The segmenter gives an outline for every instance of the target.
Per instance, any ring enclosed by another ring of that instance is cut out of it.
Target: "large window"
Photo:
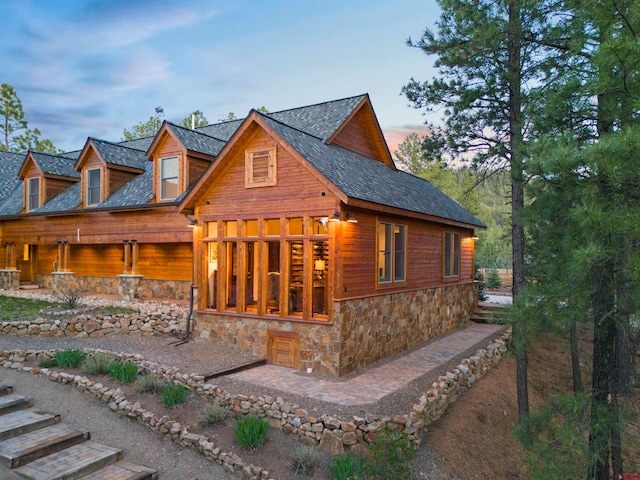
[[[91,169],[87,171],[86,184],[86,206],[93,206],[99,204],[101,200],[101,169]]]
[[[296,317],[300,319],[326,319],[329,314],[329,243],[326,217],[293,217],[281,218],[235,220],[208,222],[208,238],[203,239],[207,244],[208,279],[207,308],[223,312],[244,313],[285,318]]]
[[[165,200],[176,199],[178,196],[178,157],[161,158],[161,172],[160,183],[161,195],[160,193],[161,200]]]
[[[444,232],[444,250],[443,254],[444,264],[444,278],[459,276],[460,272],[460,234],[452,232]]]
[[[245,187],[249,188],[265,186],[273,186],[277,184],[276,151],[276,146],[270,148],[258,149],[248,149],[245,153]]]
[[[379,222],[378,227],[378,283],[404,282],[406,279],[406,225],[383,222]]]
[[[40,207],[40,178],[29,178],[28,181],[28,211],[34,211]]]

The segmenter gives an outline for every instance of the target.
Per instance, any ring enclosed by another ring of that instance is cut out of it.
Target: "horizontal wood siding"
[[[123,186],[135,177],[137,174],[114,169],[107,169],[108,181],[108,189],[105,193],[105,198],[113,194]]]
[[[45,181],[46,185],[45,186],[46,190],[45,197],[43,204],[47,202],[68,188],[73,185],[74,181],[67,181],[56,179],[47,178]]]
[[[123,245],[71,245],[70,249],[69,270],[80,276],[88,276],[115,277],[123,273]]]
[[[200,177],[204,171],[210,164],[210,162],[205,160],[188,157],[188,184],[189,186],[196,182]]]
[[[145,244],[139,245],[139,252],[137,273],[143,275],[146,279],[175,280],[190,281],[192,278],[192,244],[177,244]]]

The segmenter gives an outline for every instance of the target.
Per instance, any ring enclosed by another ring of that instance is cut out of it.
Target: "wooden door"
[[[297,369],[299,368],[299,334],[294,332],[274,331],[267,331],[267,343],[268,347],[267,358],[268,363]]]

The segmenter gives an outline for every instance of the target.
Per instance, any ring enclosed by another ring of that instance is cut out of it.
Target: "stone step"
[[[9,393],[0,397],[0,415],[28,408],[33,405],[32,400],[24,396],[13,393]]]
[[[19,286],[19,290],[32,290],[39,289],[39,286],[35,284],[20,284]]]
[[[123,454],[121,450],[91,441],[85,442],[45,456],[12,470],[21,477],[32,480],[75,480],[97,471],[107,465],[113,464],[122,458]],[[108,475],[101,478],[108,479]]]
[[[0,396],[3,396],[8,394],[13,393],[13,387],[11,386],[4,385],[0,385]]]
[[[88,431],[80,430],[65,424],[59,423],[1,441],[0,442],[0,464],[10,468],[14,468],[50,454],[56,452],[90,439],[90,435]]]
[[[124,461],[119,461],[119,462],[106,466],[90,474],[81,477],[81,480],[154,480],[158,478],[158,473],[154,470]]]
[[[43,413],[39,413],[25,410],[20,410],[0,416],[0,440],[3,440],[46,427],[60,422],[60,416]]]

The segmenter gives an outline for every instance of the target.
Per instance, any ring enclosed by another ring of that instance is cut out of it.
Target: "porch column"
[[[5,269],[8,270],[9,270],[11,265],[10,262],[10,250],[9,243],[5,243],[3,246],[5,247]]]
[[[66,240],[64,243],[63,241],[64,255],[63,270],[64,272],[68,272],[70,271],[69,267],[70,255],[70,246],[69,244]]]
[[[130,255],[129,240],[123,240],[124,255],[123,256],[124,267],[123,271],[124,275],[129,273]]]
[[[54,271],[59,272],[63,271],[63,245],[61,241],[57,242],[57,252],[56,265]]]
[[[15,248],[15,243],[13,242],[9,242],[8,244],[9,258],[8,269],[15,270],[17,269],[16,261]]]
[[[131,239],[131,250],[132,248],[131,257],[132,257],[131,264],[131,274],[136,276],[137,272],[138,250],[137,240],[133,239],[132,241]]]

